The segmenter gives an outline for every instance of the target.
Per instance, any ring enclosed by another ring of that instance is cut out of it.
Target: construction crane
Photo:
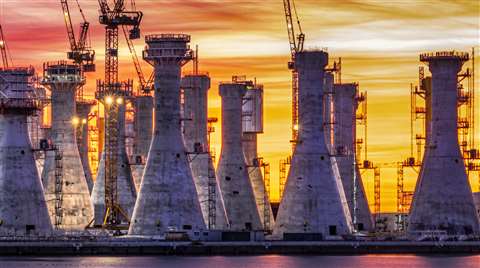
[[[146,80],[138,57],[132,40],[129,35],[129,30],[128,32],[127,26],[123,26],[122,28],[129,50],[130,54],[131,54],[135,69],[137,73],[137,76],[139,80],[139,85],[140,83],[138,94],[149,95],[151,91],[153,88],[153,71],[150,76],[148,80]]]
[[[67,0],[61,0],[61,3],[64,16],[65,23],[67,30],[68,37],[70,44],[70,50],[67,54],[68,59],[73,60],[73,62],[81,67],[83,72],[95,72],[95,66],[94,62],[95,58],[95,51],[91,49],[87,42],[89,30],[90,23],[87,21],[82,9],[78,1],[78,0],[75,1],[82,17],[83,21],[80,25],[80,29],[79,36],[78,40],[76,39],[71,18],[70,9]]]
[[[132,27],[128,32],[128,39],[131,40],[140,38],[140,24],[143,16],[142,12],[136,11],[126,11],[125,0],[119,0],[112,1],[104,0],[98,0],[100,8],[100,23],[105,26],[105,81],[97,81],[96,98],[104,103],[105,111],[105,168],[105,205],[106,209],[103,221],[103,228],[110,229],[123,229],[123,222],[130,222],[128,216],[120,206],[118,201],[117,178],[117,173],[118,149],[119,145],[118,132],[119,123],[118,118],[120,110],[120,105],[123,105],[124,99],[130,97],[132,93],[132,85],[131,81],[123,82],[119,82],[118,63],[119,27]],[[135,2],[131,1],[132,8],[135,9]],[[108,2],[113,2],[111,6]]]
[[[8,68],[12,65],[13,65],[12,61],[11,56],[9,53],[6,40],[3,31],[1,24],[0,26],[0,52],[2,60],[3,66],[3,68]]]
[[[303,51],[305,36],[302,30],[301,24],[299,19],[294,0],[283,0],[284,7],[288,33],[290,46],[291,56],[291,60],[287,66],[292,70],[292,149],[294,149],[298,138],[298,131],[299,127],[298,122],[298,74],[295,65],[295,60],[296,54]],[[295,16],[297,26],[299,34],[297,36],[295,33],[295,28],[293,20],[293,16]]]

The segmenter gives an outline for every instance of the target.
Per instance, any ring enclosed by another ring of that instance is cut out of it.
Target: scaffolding
[[[214,167],[216,160],[216,153],[214,149],[211,144],[211,134],[215,132],[214,124],[218,122],[218,118],[208,118],[207,121],[208,125],[207,130],[208,135],[207,137],[208,147],[207,145],[208,150],[207,152],[209,156],[208,171],[208,226],[210,230],[215,229],[216,225],[216,207],[217,199],[216,201],[217,194],[216,190],[217,186],[216,176]]]

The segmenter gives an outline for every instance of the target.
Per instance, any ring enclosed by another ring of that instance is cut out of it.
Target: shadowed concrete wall
[[[220,185],[231,230],[239,231],[246,230],[262,230],[263,228],[258,211],[252,186],[249,176],[245,158],[242,146],[242,107],[243,97],[246,92],[246,85],[233,83],[231,84],[220,84],[220,95],[222,99],[222,147],[219,161],[217,169],[217,175]]]
[[[333,96],[335,122],[333,126],[334,132],[334,144],[333,148],[343,185],[351,216],[354,218],[354,198],[356,201],[356,222],[358,226],[362,225],[364,230],[368,230],[373,231],[373,223],[360,172],[358,166],[354,166],[356,131],[356,112],[358,105],[356,98],[358,85],[354,83],[350,84],[335,84]],[[355,171],[355,183],[354,180],[354,169]]]
[[[135,132],[133,148],[133,157],[134,165],[132,165],[132,174],[135,184],[138,193],[140,187],[141,179],[145,167],[145,163],[151,143],[153,130],[153,100],[152,96],[136,96],[134,102],[135,115],[134,120],[134,126]],[[137,162],[137,158],[142,160],[142,162],[138,161]]]
[[[88,151],[88,145],[89,141],[88,132],[88,116],[93,106],[95,106],[95,102],[77,101],[76,106],[76,113],[79,120],[79,124],[77,127],[77,143],[80,156],[86,179],[90,194],[93,188],[93,184],[94,184],[91,170],[89,162]]]
[[[210,78],[206,75],[188,75],[182,79],[182,87],[184,91],[184,110],[183,133],[186,150],[191,153],[190,158],[190,163],[205,223],[215,229],[226,229],[228,224],[223,199],[214,169],[213,162],[208,159],[212,156],[208,153],[208,135],[207,131],[208,109],[208,91],[210,88]],[[215,176],[215,220],[214,224],[209,224],[209,176]]]

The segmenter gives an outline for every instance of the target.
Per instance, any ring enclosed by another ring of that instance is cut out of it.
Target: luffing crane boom
[[[68,59],[73,60],[77,64],[81,66],[84,72],[94,72],[95,70],[94,59],[95,61],[95,51],[88,47],[87,44],[88,34],[90,23],[87,21],[82,9],[81,8],[78,0],[76,2],[83,20],[80,26],[79,40],[76,39],[71,18],[70,9],[67,0],[61,0],[61,3],[66,27],[67,29],[68,38],[70,43],[70,50],[67,54]]]
[[[305,36],[302,30],[299,18],[297,13],[295,4],[294,0],[283,0],[285,14],[289,39],[291,56],[291,60],[287,66],[292,70],[292,144],[295,149],[295,145],[298,139],[298,128],[299,130],[298,121],[298,77],[296,69],[294,65],[296,53],[303,51]],[[293,20],[293,15],[295,15],[297,25],[299,33],[296,37],[295,33],[295,28]]]
[[[9,65],[9,61],[11,64],[11,58],[9,58],[8,50],[7,49],[7,44],[4,35],[3,30],[1,24],[0,26],[0,52],[2,60],[3,66],[4,68],[8,68],[10,64]]]

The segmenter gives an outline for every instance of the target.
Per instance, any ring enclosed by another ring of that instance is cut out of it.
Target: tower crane
[[[1,59],[2,57],[3,68],[9,68],[11,64],[13,66],[11,58],[8,52],[6,40],[3,31],[1,24],[0,27],[0,49]]]
[[[293,150],[298,139],[298,128],[299,130],[298,121],[298,74],[295,65],[295,60],[296,54],[303,51],[304,45],[305,35],[302,30],[301,24],[299,19],[294,0],[283,0],[285,15],[290,46],[291,60],[288,64],[289,69],[292,70],[292,148]],[[296,29],[293,20],[294,15],[296,20],[297,29],[299,33],[297,36],[295,33]]]
[[[89,30],[90,23],[87,21],[82,9],[78,1],[79,0],[75,0],[77,5],[83,20],[83,21],[80,25],[80,29],[79,36],[78,40],[76,39],[71,18],[70,10],[69,5],[67,0],[61,0],[61,3],[64,16],[65,23],[67,30],[68,37],[70,44],[70,50],[67,54],[68,59],[73,60],[73,62],[81,67],[83,72],[95,72],[95,66],[94,62],[95,58],[95,51],[91,49],[87,42]]]
[[[128,32],[128,40],[131,40],[140,38],[140,24],[143,16],[142,12],[136,11],[126,11],[125,0],[116,0],[112,1],[104,0],[98,0],[100,8],[100,23],[105,26],[105,77],[104,81],[97,81],[97,85],[96,98],[104,103],[105,111],[105,151],[105,207],[106,209],[103,221],[103,227],[107,229],[123,229],[123,223],[130,221],[128,216],[119,204],[118,199],[119,194],[117,188],[118,160],[119,134],[118,130],[119,126],[122,122],[118,121],[120,109],[125,97],[130,97],[132,93],[132,86],[131,81],[123,82],[119,82],[118,63],[119,27],[132,27]],[[132,8],[135,9],[134,1],[132,1]]]

